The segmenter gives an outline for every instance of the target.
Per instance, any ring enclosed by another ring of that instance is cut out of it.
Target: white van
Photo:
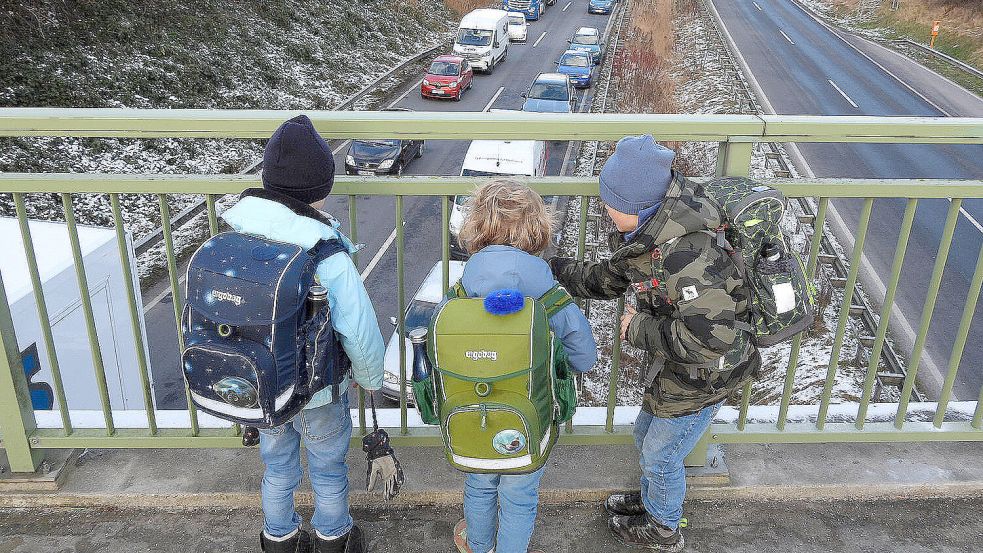
[[[508,11],[494,9],[478,9],[469,13],[462,18],[453,48],[454,53],[467,59],[474,69],[492,73],[496,65],[506,60],[510,40],[509,35]]]
[[[545,176],[549,157],[548,142],[529,140],[476,140],[471,142],[462,166],[461,176],[470,177],[521,176]],[[463,221],[462,207],[468,196],[455,196],[449,220],[449,226],[451,234],[451,251],[453,259],[462,259],[466,257],[466,253],[459,243],[457,236]]]
[[[78,236],[89,288],[89,293],[108,386],[112,410],[140,410],[146,408],[138,363],[139,356],[149,360],[148,350],[134,340],[126,288],[126,276],[122,269],[115,230],[78,225]],[[72,410],[100,410],[101,403],[73,260],[67,227],[64,223],[30,220],[29,225],[37,256],[38,267],[68,407]],[[35,409],[40,413],[59,409],[54,397],[52,372],[40,324],[25,252],[21,241],[17,218],[0,218],[0,235],[9,237],[1,270],[17,340]],[[135,292],[142,335],[146,337],[139,282],[134,274],[132,282]],[[136,267],[131,243],[127,235],[127,254],[132,268]]]

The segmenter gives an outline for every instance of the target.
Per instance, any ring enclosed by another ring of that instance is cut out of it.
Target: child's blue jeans
[[[674,418],[658,418],[641,410],[635,422],[634,441],[640,453],[641,477],[641,498],[647,512],[663,525],[671,529],[677,529],[682,516],[682,507],[686,489],[684,459],[690,453],[709,426],[722,403],[706,407],[693,414]]]
[[[532,473],[524,475],[468,474],[465,481],[464,506],[468,543],[473,553],[486,553],[493,548],[499,553],[526,553],[534,527],[538,505],[540,481],[544,471],[544,467]]]
[[[354,526],[349,510],[348,485],[348,467],[345,461],[352,433],[352,427],[347,398],[343,397],[342,401],[303,411],[290,422],[268,430],[261,430],[260,453],[266,468],[261,489],[266,533],[273,537],[285,536],[300,527],[302,520],[294,507],[294,493],[301,482],[303,474],[300,455],[300,447],[302,438],[307,454],[309,475],[314,493],[315,509],[311,524],[324,537],[343,536]]]

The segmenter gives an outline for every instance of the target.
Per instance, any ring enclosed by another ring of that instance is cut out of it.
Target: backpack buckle
[[[661,258],[662,254],[661,250],[659,247],[655,247],[651,253],[651,257],[653,260],[657,260]]]
[[[654,289],[658,288],[660,284],[659,280],[655,278],[652,279],[631,284],[631,288],[637,293],[647,292]]]

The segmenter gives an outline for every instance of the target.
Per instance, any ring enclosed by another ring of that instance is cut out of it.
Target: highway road
[[[859,38],[829,29],[792,0],[715,0],[715,6],[728,34],[749,68],[756,92],[768,112],[780,114],[910,116],[983,116],[983,102],[941,79],[926,85],[926,70]],[[792,150],[793,160],[803,174],[821,177],[983,179],[983,145],[802,144]],[[983,237],[983,201],[974,199],[963,204],[919,375],[920,388],[932,399],[938,395]],[[904,354],[909,353],[922,313],[929,277],[934,264],[949,201],[931,200],[919,204],[892,316],[892,334]],[[888,278],[905,203],[903,199],[875,200],[868,236],[862,277],[872,295],[881,297]],[[983,382],[983,369],[977,361],[983,357],[983,322],[977,314],[955,383],[955,398],[976,400]],[[862,200],[836,200],[832,223],[838,218],[855,233]]]
[[[491,109],[521,109],[522,96],[537,74],[553,70],[555,61],[567,47],[567,41],[580,26],[593,26],[603,31],[610,17],[586,14],[586,1],[558,0],[540,20],[529,24],[527,43],[511,43],[507,60],[498,66],[492,74],[476,74],[473,88],[466,92],[460,102],[420,98],[418,81],[411,87],[395,94],[391,106],[419,111],[485,111]],[[395,199],[363,196],[357,198],[358,241],[366,245],[357,260],[384,336],[387,342],[392,331],[390,320],[398,311],[395,234]],[[158,301],[145,313],[156,399],[159,409],[177,409],[186,406],[171,298],[167,293],[148,302]],[[434,198],[409,197],[404,200],[405,234],[405,288],[407,301],[411,299],[429,270],[440,259],[440,201]],[[404,175],[459,175],[469,141],[427,141],[424,156],[405,166]],[[548,172],[554,175],[570,171],[575,154],[568,155],[568,142],[551,142]],[[337,217],[348,233],[348,199],[343,197],[329,197],[324,209]],[[344,174],[344,159],[348,146],[346,141],[334,150],[338,174]],[[591,102],[593,88],[580,92],[580,108],[587,109]]]

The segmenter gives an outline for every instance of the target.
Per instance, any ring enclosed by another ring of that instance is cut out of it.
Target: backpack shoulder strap
[[[464,298],[470,297],[460,281],[456,281],[452,286],[450,286],[445,295],[445,299]]]
[[[568,305],[575,302],[572,297],[561,284],[556,284],[536,300],[544,305],[547,317],[551,317]]]
[[[344,252],[347,253],[347,248],[343,242],[336,238],[331,239],[321,239],[308,251],[314,259],[316,265],[323,261],[336,254]]]

